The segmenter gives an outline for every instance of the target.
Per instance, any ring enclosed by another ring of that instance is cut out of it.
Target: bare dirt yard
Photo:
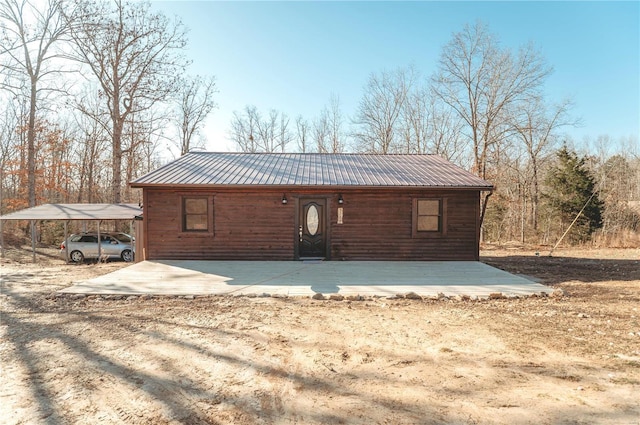
[[[200,297],[55,297],[53,293],[77,281],[125,267],[123,263],[66,265],[56,258],[41,258],[36,266],[16,254],[1,261],[0,392],[0,423],[10,424],[514,424],[640,424],[640,250],[559,250],[550,258],[543,251],[483,250],[483,261],[506,270],[538,278],[541,282],[564,290],[564,297],[462,301],[371,298],[360,301],[320,301],[296,298]]]

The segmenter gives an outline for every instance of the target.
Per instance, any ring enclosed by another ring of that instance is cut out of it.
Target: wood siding
[[[479,205],[479,191],[437,191],[433,190],[401,191],[394,190],[393,192],[343,193],[344,202],[343,225],[337,225],[337,213],[331,214],[331,258],[338,260],[478,260],[477,226]],[[446,231],[442,236],[412,238],[413,220],[413,198],[433,198],[446,199],[445,223]]]
[[[478,227],[479,190],[361,189],[300,189],[279,190],[265,189],[175,190],[156,188],[144,188],[145,253],[147,259],[274,260],[292,260],[296,258],[297,240],[297,201],[299,197],[327,199],[328,241],[330,260],[478,260]],[[412,238],[413,198],[446,198],[445,222],[446,232],[441,236]],[[207,233],[182,232],[181,201],[183,196],[213,196],[213,229]],[[338,207],[343,208],[343,224],[338,224]],[[287,195],[288,203],[284,206],[281,201],[283,193]],[[344,204],[338,205],[339,193],[343,196]]]

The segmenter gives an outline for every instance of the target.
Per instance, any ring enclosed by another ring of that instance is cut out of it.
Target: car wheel
[[[133,261],[133,254],[131,250],[127,249],[123,251],[122,250],[121,256],[122,260],[126,262],[130,262]]]
[[[72,251],[69,256],[70,260],[76,263],[82,263],[84,260],[84,256],[82,253],[82,252],[75,250],[77,251]]]

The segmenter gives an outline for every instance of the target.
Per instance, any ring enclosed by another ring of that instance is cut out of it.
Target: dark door
[[[326,248],[327,244],[325,215],[326,211],[326,200],[322,199],[301,199],[299,211],[299,230],[299,240],[298,249],[300,258],[324,258],[326,255]]]

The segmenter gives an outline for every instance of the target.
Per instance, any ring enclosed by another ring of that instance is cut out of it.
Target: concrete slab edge
[[[420,295],[414,292],[398,293],[391,295],[374,295],[360,294],[350,295],[317,293],[313,295],[292,295],[280,293],[229,293],[207,294],[159,294],[137,293],[124,294],[88,293],[54,292],[49,294],[45,297],[50,300],[94,300],[99,299],[105,301],[169,299],[180,299],[189,300],[226,297],[231,298],[272,298],[311,299],[319,301],[371,301],[380,299],[395,300],[434,301],[465,302],[497,300],[506,300],[536,298],[548,298],[557,299],[562,298],[566,295],[561,288],[548,288],[548,290],[542,290],[538,292],[524,293],[511,293],[495,292],[479,295],[455,294],[446,294],[441,292],[436,295]]]

